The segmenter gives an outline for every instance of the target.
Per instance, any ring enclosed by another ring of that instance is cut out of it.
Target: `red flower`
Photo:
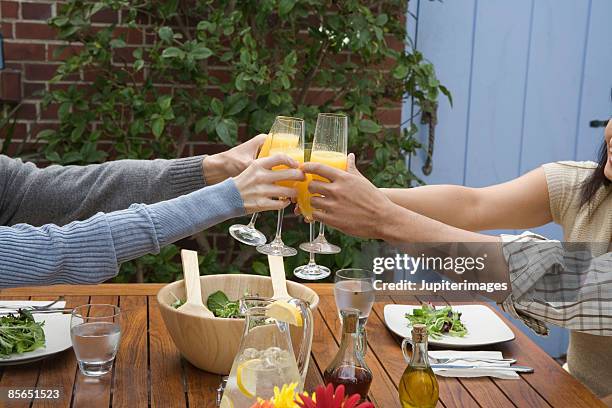
[[[331,383],[326,386],[328,387],[318,386],[315,391],[316,397],[316,401],[309,397],[303,396],[300,397],[301,401],[296,401],[301,408],[374,408],[373,404],[369,402],[364,402],[358,405],[357,405],[360,399],[360,394],[355,394],[345,399],[345,389],[343,385],[339,385],[334,392],[333,386]]]

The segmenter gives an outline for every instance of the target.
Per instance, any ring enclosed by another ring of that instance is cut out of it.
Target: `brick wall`
[[[35,94],[42,90],[49,90],[50,86],[65,86],[69,83],[48,84],[65,53],[58,59],[54,58],[54,50],[64,42],[57,40],[54,30],[46,24],[46,20],[56,14],[57,2],[44,0],[30,1],[0,0],[0,31],[4,38],[5,71],[13,71],[20,74],[20,84],[16,84],[13,75],[10,80],[13,87],[19,87],[21,92],[21,105],[18,112],[18,120],[14,134],[15,142],[32,141],[39,131],[56,123],[57,108],[52,106],[46,109],[41,106],[40,97]],[[387,127],[397,127],[401,120],[401,106],[399,102],[389,108],[380,108],[379,117]],[[191,155],[210,152],[212,148],[205,140],[191,140],[183,153]],[[121,16],[111,11],[104,11],[95,16],[94,23],[100,26],[112,22],[121,22]],[[128,44],[139,45],[146,41],[141,31],[135,30],[131,31],[126,28],[120,28],[126,31]],[[312,103],[324,99],[331,91],[324,89],[310,89],[307,99]],[[89,79],[87,75],[73,78],[72,82],[86,85]],[[403,47],[401,43],[389,39],[395,47]],[[131,58],[131,50],[127,48],[125,55]],[[224,75],[223,68],[219,67],[218,75]],[[73,44],[74,48],[78,48],[78,44]],[[0,139],[3,135],[0,128]]]

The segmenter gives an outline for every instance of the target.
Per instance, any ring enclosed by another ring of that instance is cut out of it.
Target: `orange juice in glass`
[[[326,182],[330,182],[326,178],[313,174],[306,174],[306,180],[297,184],[298,194],[298,204],[302,213],[307,220],[312,221],[312,211],[311,198],[313,195],[307,190],[311,180],[316,180]],[[345,171],[347,167],[347,155],[344,153],[332,151],[313,151],[310,158],[310,162],[314,162],[323,164]]]
[[[304,150],[299,147],[282,147],[278,148],[274,147],[270,149],[270,156],[277,154],[286,154],[294,160],[301,164],[304,163]],[[295,181],[280,181],[275,184],[282,186],[293,188],[297,186]],[[287,169],[290,167],[283,165],[273,166],[272,170],[276,171],[281,170]]]
[[[269,133],[266,138],[258,156],[258,158],[267,157],[272,155],[276,153],[283,153],[281,150],[285,148],[293,148],[298,147],[299,143],[299,136],[295,134],[285,133],[275,133],[277,134]]]

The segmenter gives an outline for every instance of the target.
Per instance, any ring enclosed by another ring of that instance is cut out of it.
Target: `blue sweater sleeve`
[[[58,284],[98,283],[115,276],[121,263],[149,253],[158,253],[161,247],[193,234],[228,219],[245,213],[242,199],[233,181],[229,179],[222,183],[204,188],[195,192],[152,205],[136,204],[127,209],[106,214],[99,213],[86,220],[71,223],[62,227],[50,224],[39,227],[21,224],[10,227],[0,227],[0,287]]]

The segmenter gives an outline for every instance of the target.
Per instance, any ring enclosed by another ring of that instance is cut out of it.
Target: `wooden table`
[[[28,365],[0,368],[0,391],[29,388],[61,390],[61,398],[57,400],[35,400],[9,403],[0,399],[0,407],[130,407],[214,407],[217,387],[220,381],[220,376],[200,371],[181,358],[165,328],[158,309],[155,295],[162,284],[104,284],[95,286],[61,286],[0,290],[0,299],[20,299],[45,300],[64,295],[69,306],[91,303],[107,303],[119,305],[127,318],[122,321],[122,339],[113,374],[98,380],[92,380],[79,373],[73,351],[69,350],[41,362]],[[603,407],[602,403],[587,389],[567,373],[550,357],[518,329],[513,327],[516,340],[492,347],[503,352],[505,357],[517,358],[518,364],[535,367],[535,373],[521,376],[521,380],[501,380],[489,378],[461,379],[438,377],[440,388],[440,407],[586,407]],[[388,296],[377,302],[368,322],[368,338],[369,350],[366,360],[374,375],[369,397],[377,407],[388,408],[398,407],[398,382],[406,365],[399,346],[399,340],[385,328],[383,318],[384,304],[417,302],[416,298],[395,299]],[[321,381],[321,373],[331,361],[338,349],[340,325],[335,306],[332,289],[329,284],[311,284],[321,297],[320,305],[315,315],[315,331],[312,349],[312,358],[306,384],[308,391]]]

